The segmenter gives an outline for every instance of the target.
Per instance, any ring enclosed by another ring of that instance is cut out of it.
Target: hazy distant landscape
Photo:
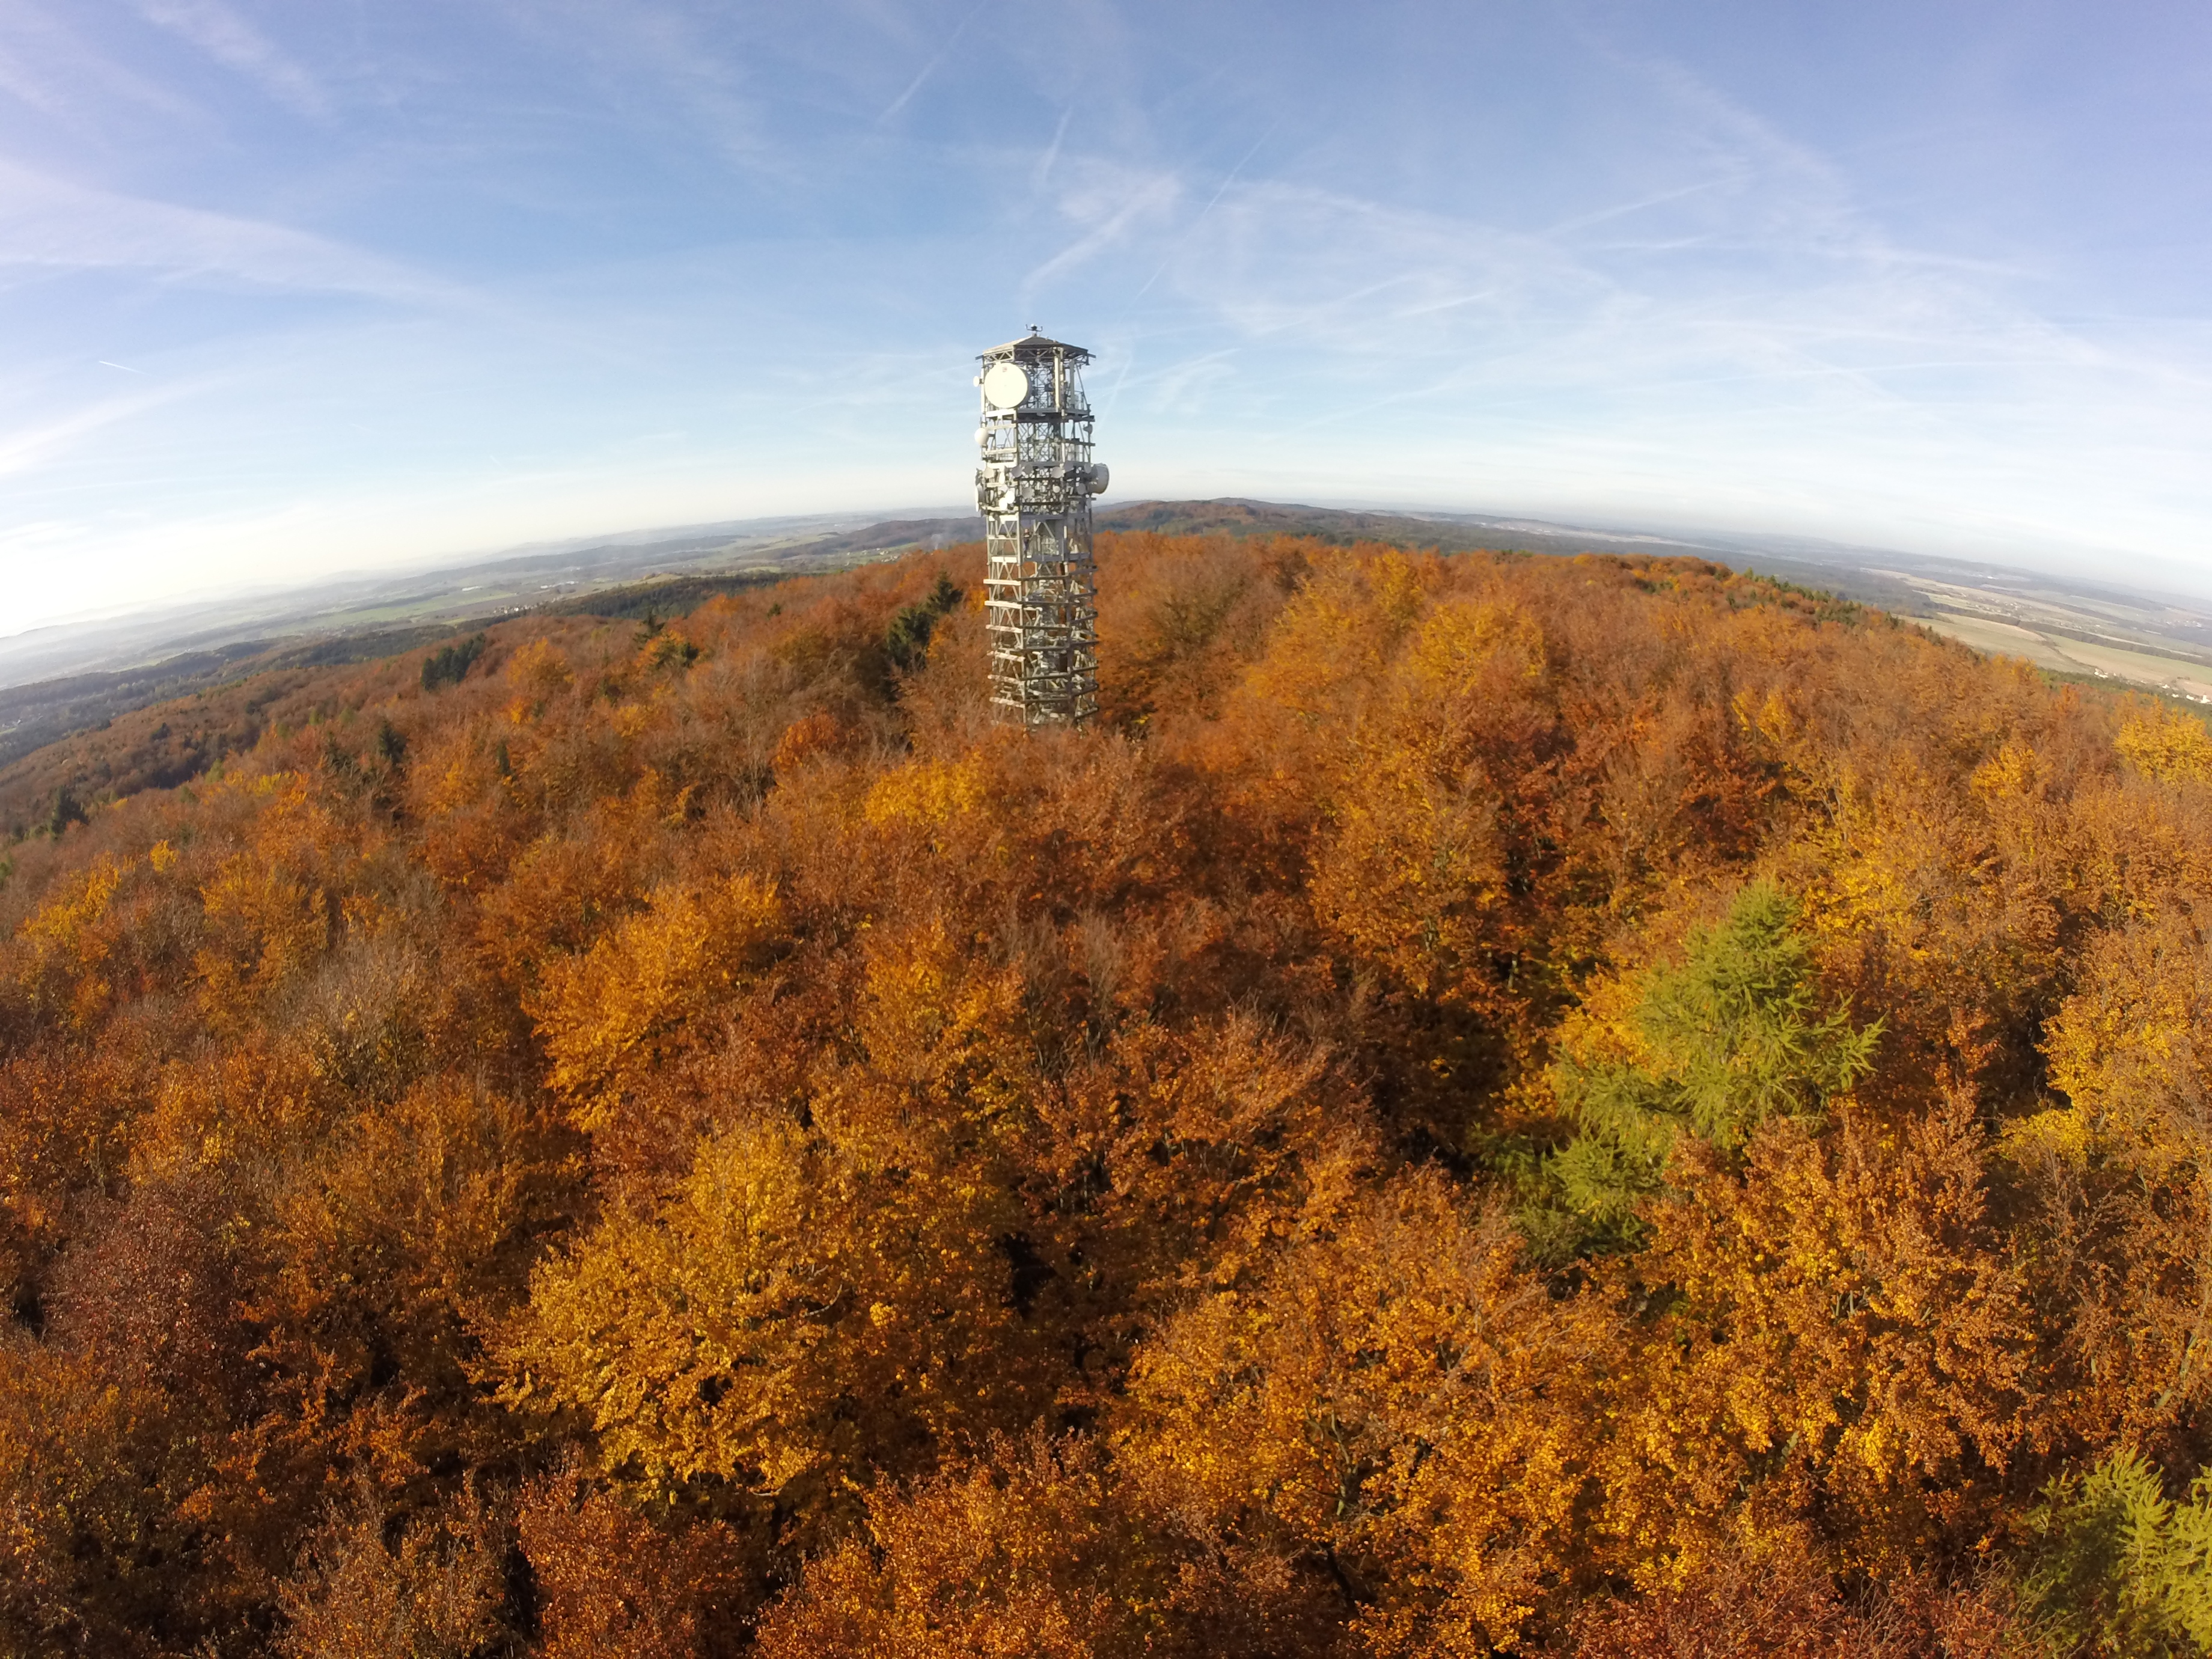
[[[832,514],[670,527],[542,544],[404,573],[347,578],[0,636],[0,769],[61,738],[167,698],[271,672],[392,656],[495,619],[537,610],[620,616],[681,615],[715,593],[796,574],[832,571],[980,538],[981,520],[952,508],[887,519]],[[1100,529],[1173,534],[1308,535],[1341,545],[1360,540],[1450,551],[1489,549],[1556,556],[1592,552],[1700,556],[1903,615],[1984,652],[2023,658],[2050,672],[2109,680],[2212,701],[2212,603],[2029,572],[1790,537],[1688,536],[1475,514],[1356,510],[1224,499],[1126,503],[1100,513]],[[14,794],[9,771],[0,770],[0,794]]]
[[[837,569],[979,533],[977,521],[951,517],[875,521],[836,514],[672,528],[511,550],[500,556],[392,575],[351,578],[0,636],[0,767],[41,746],[148,703],[272,670],[318,666],[392,655],[481,623],[533,610],[591,603],[592,596],[651,581],[669,586],[663,609],[689,608],[714,591],[787,574]]]
[[[0,685],[87,672],[125,671],[185,650],[222,651],[396,628],[454,624],[522,611],[650,575],[832,568],[926,545],[963,531],[973,536],[977,520],[944,517],[879,521],[872,514],[835,514],[660,528],[532,545],[398,571],[350,575],[173,605],[155,605],[0,637]]]

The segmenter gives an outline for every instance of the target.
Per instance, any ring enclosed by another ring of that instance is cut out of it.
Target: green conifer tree
[[[1869,1068],[1881,1026],[1853,1027],[1846,1008],[1814,1012],[1814,971],[1809,945],[1797,928],[1797,902],[1771,883],[1759,882],[1740,894],[1723,923],[1692,933],[1681,967],[1656,969],[1646,975],[1631,1022],[1647,1060],[1638,1065],[1562,1057],[1552,1068],[1554,1091],[1577,1119],[1580,1132],[1548,1164],[1552,1198],[1527,1218],[1540,1254],[1555,1256],[1624,1245],[1634,1239],[1636,1206],[1663,1189],[1663,1169],[1680,1134],[1692,1132],[1727,1152],[1739,1148],[1760,1122],[1779,1113],[1813,1116]]]
[[[2200,1654],[2212,1647],[2212,1474],[2199,1474],[2183,1503],[2166,1499],[2159,1471],[2130,1449],[2112,1453],[2085,1475],[2054,1480],[2027,1520],[2033,1544],[2021,1580],[2022,1599],[2054,1651],[2148,1659]]]

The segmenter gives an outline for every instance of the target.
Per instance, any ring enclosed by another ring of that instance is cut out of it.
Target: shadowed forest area
[[[250,746],[12,848],[0,902],[0,1647],[21,1655],[1138,1656],[2189,1654],[2212,1630],[2212,736],[2169,704],[2060,686],[1854,605],[1682,559],[1436,556],[1297,538],[1102,535],[1100,726],[1024,735],[989,717],[977,547],[719,597],[674,623],[532,616],[386,662],[292,672]]]

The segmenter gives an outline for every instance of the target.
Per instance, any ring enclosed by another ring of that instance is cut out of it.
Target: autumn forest
[[[985,702],[980,548],[727,594],[676,619],[527,616],[390,660],[307,671],[251,748],[67,815],[4,851],[0,942],[0,1652],[206,1658],[1280,1656],[2191,1655],[2212,1638],[2212,733],[2180,704],[2052,683],[1869,610],[1692,560],[1414,554],[1296,538],[1100,538],[1101,719],[1084,732],[1009,729]],[[194,731],[193,697],[149,714]]]

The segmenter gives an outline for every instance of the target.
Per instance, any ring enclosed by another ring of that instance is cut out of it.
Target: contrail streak
[[[939,52],[927,64],[905,89],[878,117],[878,125],[883,125],[901,111],[914,97],[931,75],[944,63],[969,25],[988,0],[978,0],[978,3],[969,11],[952,33]]]

